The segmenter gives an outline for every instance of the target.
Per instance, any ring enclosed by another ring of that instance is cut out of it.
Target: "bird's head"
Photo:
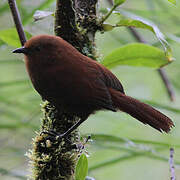
[[[62,54],[66,54],[66,50],[72,47],[72,46],[61,38],[56,36],[50,35],[39,35],[31,38],[31,39],[27,41],[23,47],[15,49],[13,52],[14,53],[23,53],[28,61],[34,61],[38,62],[47,63],[48,64],[53,62],[57,59],[61,59],[56,57],[60,57]]]

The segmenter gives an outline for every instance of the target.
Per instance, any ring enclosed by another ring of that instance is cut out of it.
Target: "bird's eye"
[[[34,49],[39,52],[41,49],[39,46]]]

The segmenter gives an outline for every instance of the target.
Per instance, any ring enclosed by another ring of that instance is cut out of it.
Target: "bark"
[[[42,119],[41,131],[37,135],[33,141],[33,149],[29,155],[31,160],[32,174],[32,179],[39,180],[73,180],[75,177],[75,168],[80,152],[78,148],[76,148],[80,142],[80,134],[78,130],[76,130],[70,134],[67,138],[64,138],[59,141],[46,134],[41,132],[45,130],[48,131],[53,130],[59,133],[63,133],[79,120],[78,117],[74,116],[63,110],[58,110],[52,105],[46,101],[42,103],[43,118]],[[98,28],[96,21],[96,6],[97,0],[57,0],[56,4],[55,21],[55,25],[54,30],[56,35],[61,37],[70,43],[82,53],[90,57],[95,58],[94,43],[94,39],[95,33]]]

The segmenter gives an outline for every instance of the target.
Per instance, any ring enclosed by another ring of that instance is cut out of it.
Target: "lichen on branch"
[[[41,129],[33,141],[33,148],[28,155],[31,159],[32,179],[39,180],[73,180],[75,177],[75,168],[80,152],[77,147],[80,142],[80,134],[78,130],[73,131],[67,138],[56,139],[47,134],[42,132],[52,130],[58,133],[63,133],[79,120],[79,118],[73,115],[68,112],[62,107],[62,109],[57,108],[50,103],[45,100],[42,104],[43,115]],[[55,25],[54,30],[56,35],[61,37],[70,43],[82,53],[88,56],[95,58],[94,47],[94,37],[97,30],[96,15],[96,6],[97,0],[57,0],[56,4],[55,21]]]

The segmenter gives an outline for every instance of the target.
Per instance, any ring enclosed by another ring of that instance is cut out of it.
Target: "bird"
[[[25,57],[25,65],[30,78],[34,87],[41,97],[54,105],[58,110],[62,107],[67,110],[67,112],[79,117],[79,121],[63,133],[58,136],[63,137],[68,135],[73,131],[91,115],[101,110],[107,110],[115,112],[120,111],[124,112],[128,114],[143,123],[149,125],[159,131],[168,133],[174,125],[173,121],[168,117],[151,106],[125,94],[123,86],[116,76],[109,70],[101,64],[94,60],[82,54],[68,42],[57,36],[45,34],[34,36],[26,42],[24,46],[14,50],[13,53],[23,53]]]

